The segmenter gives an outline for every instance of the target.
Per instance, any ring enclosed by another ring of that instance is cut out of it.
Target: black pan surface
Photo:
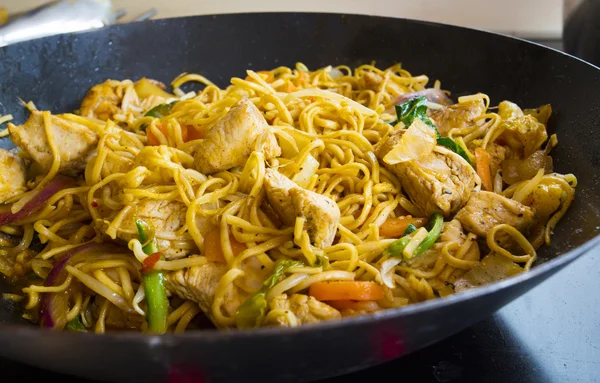
[[[555,273],[596,244],[600,227],[600,103],[598,99],[600,69],[565,54],[517,39],[464,28],[408,20],[351,15],[295,13],[266,13],[258,14],[235,14],[171,19],[109,27],[95,32],[56,36],[0,48],[0,114],[13,113],[18,124],[26,119],[18,98],[34,101],[39,108],[62,112],[74,110],[89,87],[108,78],[136,80],[144,75],[167,82],[182,72],[199,72],[223,87],[231,76],[243,76],[246,69],[265,69],[280,65],[292,66],[300,60],[310,68],[341,64],[355,66],[375,60],[379,67],[399,62],[413,74],[427,74],[432,82],[437,79],[456,96],[481,91],[487,93],[495,104],[506,98],[528,108],[551,102],[554,112],[548,129],[559,136],[559,147],[553,154],[557,172],[574,172],[579,180],[575,202],[557,229],[551,245],[540,252],[540,259],[531,272],[488,286],[448,297],[374,315],[292,329],[261,329],[254,331],[202,331],[182,335],[148,336],[140,334],[110,334],[102,335],[47,332],[25,324],[19,317],[19,308],[0,299],[0,355],[49,369],[95,379],[132,382],[189,381],[305,381],[351,372],[408,354],[478,322]],[[0,291],[8,291],[8,286],[0,284]]]

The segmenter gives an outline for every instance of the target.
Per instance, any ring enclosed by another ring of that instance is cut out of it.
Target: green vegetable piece
[[[401,238],[396,240],[390,244],[383,254],[384,256],[388,255],[391,257],[401,257],[404,250],[410,241],[412,237],[405,236]]]
[[[173,101],[173,102],[167,104],[165,103],[160,104],[154,107],[147,112],[146,112],[144,116],[147,117],[161,118],[169,114],[172,108],[177,101]]]
[[[150,271],[152,272],[142,274],[142,278],[147,306],[147,311],[148,331],[154,333],[165,333],[168,327],[167,322],[169,304],[165,284],[166,279],[164,273],[159,271]],[[156,253],[158,249],[155,239],[151,232],[147,223],[137,218],[135,221],[138,231],[139,238],[142,243],[148,242],[143,248],[144,253],[150,255]]]
[[[444,137],[438,137],[437,142],[438,145],[446,147],[453,151],[462,157],[472,166],[473,166],[467,154],[464,150],[457,142],[450,138]]]
[[[158,252],[158,248],[154,237],[152,231],[149,226],[144,220],[136,219],[135,221],[141,243],[144,244],[143,249],[144,253],[150,255]]]
[[[409,235],[416,231],[418,228],[413,224],[409,224],[402,235],[403,236]]]
[[[438,132],[433,122],[427,115],[427,99],[423,96],[415,97],[395,106],[396,113],[397,115],[397,119],[402,122],[408,128],[413,122],[417,118],[422,120],[426,124]]]
[[[71,331],[76,332],[87,332],[87,330],[79,318],[80,317],[76,317],[70,321],[67,325],[66,328]]]
[[[266,296],[270,289],[278,283],[286,272],[291,268],[304,266],[303,262],[288,260],[278,260],[275,264],[272,273],[265,281],[260,290],[245,301],[237,308],[235,318],[237,327],[241,329],[248,328],[254,328],[259,326],[264,318],[267,307],[267,303]]]
[[[266,293],[261,290],[249,298],[238,307],[237,309],[235,318],[237,326],[241,329],[246,328],[255,328],[259,326],[263,319],[267,308]]]
[[[441,233],[443,226],[443,216],[439,213],[434,213],[430,219],[429,223],[427,226],[428,234],[426,238],[422,241],[416,249],[414,253],[413,259],[421,255],[433,245],[438,239]]]

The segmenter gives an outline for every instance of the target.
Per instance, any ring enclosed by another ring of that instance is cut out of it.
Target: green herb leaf
[[[415,119],[420,119],[429,126],[437,132],[437,130],[433,122],[427,115],[427,99],[423,96],[415,97],[395,106],[396,113],[397,115],[397,119],[402,122],[405,126],[407,128],[412,124]]]

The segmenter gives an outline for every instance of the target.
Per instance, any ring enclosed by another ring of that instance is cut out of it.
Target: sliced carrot
[[[144,259],[141,270],[142,274],[148,273],[149,272],[153,269],[155,265],[160,259],[162,255],[162,252],[155,252]]]
[[[187,130],[187,137],[184,141],[186,142],[205,138],[206,134],[206,131],[201,129],[197,129],[197,128],[191,125],[181,125],[183,126],[181,127],[186,126]]]
[[[394,218],[389,218],[381,225],[380,230],[380,235],[393,238],[402,236],[402,235],[410,224],[412,224],[417,227],[425,226],[428,222],[428,218],[414,218],[410,215],[402,217]]]
[[[375,282],[363,281],[331,281],[329,282],[317,282],[312,284],[309,288],[309,295],[320,301],[328,301],[351,300],[361,301],[374,300],[380,300],[384,298],[384,288]]]
[[[147,145],[150,146],[156,146],[160,145],[160,142],[156,135],[153,133],[152,129],[148,129],[147,132]],[[163,135],[167,136],[168,134],[168,129],[166,124],[157,124],[156,126]]]
[[[327,301],[326,303],[338,310],[346,310],[365,311],[369,312],[376,311],[380,308],[375,301],[369,300],[364,301],[346,300],[338,300],[336,301]]]
[[[220,229],[217,228],[206,235],[204,239],[204,256],[210,261],[222,263],[225,263],[226,261],[222,250],[221,241]],[[230,233],[230,242],[234,256],[236,256],[248,248],[245,245],[239,242]]]
[[[475,151],[476,169],[477,173],[481,179],[482,183],[483,189],[487,191],[491,191],[493,190],[491,174],[490,167],[490,155],[485,149],[481,148],[477,148]]]

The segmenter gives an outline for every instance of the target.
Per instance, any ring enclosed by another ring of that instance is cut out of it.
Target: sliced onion
[[[385,286],[391,288],[395,288],[395,285],[393,279],[394,272],[394,268],[403,260],[397,256],[392,258],[388,259],[381,264],[380,271],[381,279]]]
[[[394,105],[399,104],[411,99],[418,97],[424,96],[428,101],[433,103],[447,106],[453,104],[453,102],[444,91],[436,88],[428,88],[423,90],[414,92],[407,93],[399,96],[394,100]]]
[[[338,69],[334,67],[332,67],[329,73],[330,77],[334,80],[337,80],[343,77],[344,75],[344,73]]]
[[[66,277],[66,266],[81,256],[86,256],[94,253],[98,254],[100,252],[104,253],[108,250],[114,250],[116,246],[108,244],[92,241],[71,249],[65,253],[58,263],[56,263],[50,271],[44,282],[44,286],[49,287],[54,286],[58,286],[63,283]],[[45,293],[41,294],[40,321],[42,327],[60,330],[64,328],[67,322],[66,317],[68,310],[68,296],[66,292],[61,292],[57,293]]]
[[[18,212],[14,213],[11,212],[10,208],[0,214],[0,227],[14,222],[25,219],[40,210],[50,198],[60,191],[74,184],[74,181],[70,178],[62,176],[57,176],[43,189],[28,202]]]
[[[393,165],[398,163],[410,161],[425,157],[432,153],[436,145],[436,138],[435,131],[428,126],[420,119],[415,119],[411,125],[402,136],[396,145],[385,156],[383,160],[388,164]]]

